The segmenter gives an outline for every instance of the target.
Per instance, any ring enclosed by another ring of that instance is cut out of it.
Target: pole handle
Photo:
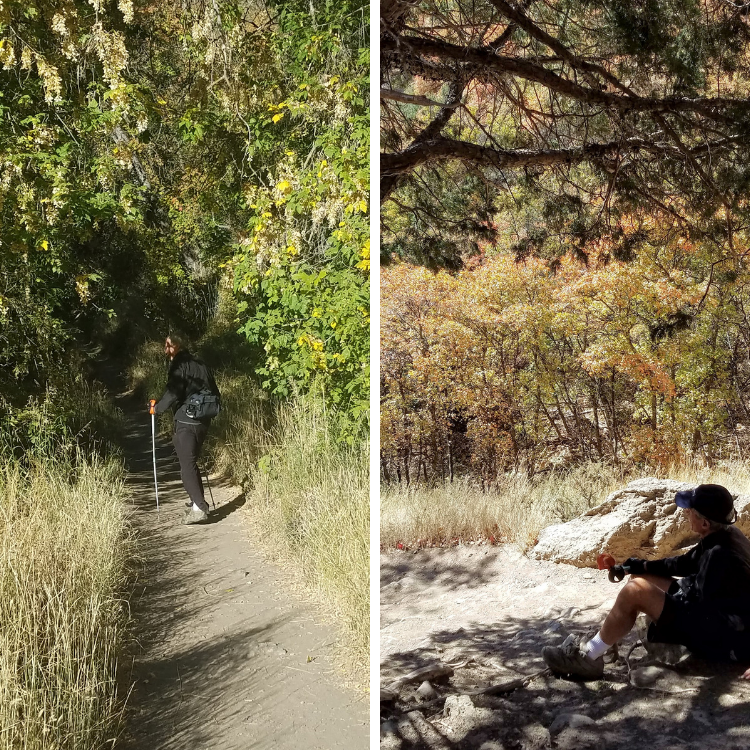
[[[150,415],[154,415],[156,414],[155,409],[156,403],[157,403],[155,399],[150,399],[149,402],[149,413]]]

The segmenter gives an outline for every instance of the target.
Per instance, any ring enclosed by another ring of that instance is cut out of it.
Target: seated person
[[[645,613],[652,621],[648,630],[648,641],[681,644],[698,657],[718,661],[750,662],[750,541],[733,525],[737,517],[732,496],[727,489],[719,485],[706,484],[676,494],[675,503],[684,509],[691,527],[701,538],[698,544],[683,555],[652,561],[630,558],[622,564],[623,571],[631,575],[597,634],[588,642],[578,644],[571,636],[560,646],[543,648],[542,655],[549,668],[556,674],[577,676],[586,679],[600,679],[603,674],[605,652],[631,630],[639,613]],[[741,676],[750,680],[750,668]]]

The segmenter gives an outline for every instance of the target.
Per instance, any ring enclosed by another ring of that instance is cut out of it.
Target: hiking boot
[[[191,509],[186,509],[183,519],[183,524],[188,525],[197,523],[203,521],[207,520],[208,516],[207,512],[200,510],[193,510],[191,505]]]
[[[593,660],[581,650],[582,644],[571,634],[560,646],[545,646],[542,650],[542,657],[549,668],[556,674],[580,677],[585,680],[597,680],[603,676],[604,664],[603,656]]]

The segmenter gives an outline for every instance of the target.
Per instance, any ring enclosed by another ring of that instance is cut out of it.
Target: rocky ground
[[[544,644],[559,644],[568,633],[593,635],[614,600],[619,586],[608,581],[605,572],[528,558],[511,546],[470,545],[443,549],[387,552],[381,556],[381,684],[390,690],[381,703],[381,747],[385,750],[432,748],[496,750],[558,748],[566,750],[630,750],[646,744],[654,750],[695,750],[706,748],[745,748],[750,746],[750,684],[740,680],[742,665],[712,665],[686,657],[676,665],[666,666],[656,662],[637,644],[634,633],[621,646],[618,659],[606,666],[603,680],[585,683],[561,679],[547,673],[539,652]],[[448,666],[452,674],[426,680],[418,672],[405,682],[411,672]],[[476,694],[493,685],[495,694]]]

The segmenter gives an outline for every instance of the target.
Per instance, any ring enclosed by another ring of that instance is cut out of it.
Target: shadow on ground
[[[122,442],[132,500],[132,520],[139,552],[130,610],[135,628],[131,666],[122,682],[135,685],[128,703],[126,732],[118,746],[131,750],[175,750],[183,748],[237,750],[253,747],[285,750],[298,747],[365,748],[367,741],[364,713],[355,696],[340,691],[327,675],[331,670],[324,647],[332,634],[315,623],[309,613],[278,591],[275,574],[260,551],[253,550],[238,516],[246,497],[235,487],[211,478],[216,505],[207,522],[185,526],[181,524],[187,498],[180,479],[179,465],[171,445],[158,438],[156,451],[160,512],[156,512],[150,420],[146,412],[123,399],[128,428]]]
[[[604,679],[586,683],[557,678],[544,672],[525,686],[503,695],[439,699],[424,709],[415,691],[418,685],[402,689],[398,702],[381,704],[381,748],[453,748],[482,750],[559,748],[569,750],[630,750],[641,745],[657,748],[745,748],[750,746],[750,728],[747,721],[750,686],[738,679],[744,668],[736,664],[713,664],[690,658],[671,668],[655,665],[639,645],[631,656],[632,674],[624,660],[606,666]],[[542,646],[559,644],[567,633],[553,620],[506,617],[494,624],[471,625],[454,630],[434,631],[414,650],[392,654],[381,663],[382,685],[412,670],[439,662],[457,665],[453,677],[434,683],[441,696],[464,693],[486,685],[509,682],[523,675],[532,675],[546,669],[540,653]],[[655,675],[661,675],[649,686],[635,687],[628,677]],[[575,625],[577,634],[595,631],[599,623],[584,619]],[[636,642],[632,635],[625,646]]]
[[[436,585],[441,585],[449,589],[476,588],[491,582],[494,575],[490,570],[491,560],[487,558],[478,558],[466,563],[457,562],[452,557],[449,564],[443,558],[447,558],[451,548],[444,549],[417,550],[404,556],[381,556],[380,576],[381,588],[389,585],[400,584],[407,574],[414,583]]]

